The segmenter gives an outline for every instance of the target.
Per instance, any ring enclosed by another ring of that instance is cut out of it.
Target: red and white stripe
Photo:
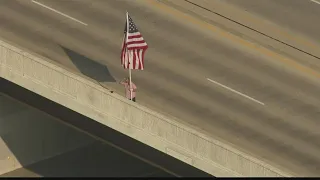
[[[128,34],[128,38],[126,44],[127,42],[127,49],[130,50],[139,48],[140,49],[144,49],[148,47],[146,42],[145,42],[143,37],[142,36],[140,32],[138,32],[134,33]]]
[[[134,69],[143,70],[144,68],[144,57],[145,49],[136,49],[132,50],[126,50],[123,54],[123,58],[122,56],[123,62],[123,64],[122,64],[125,69]]]

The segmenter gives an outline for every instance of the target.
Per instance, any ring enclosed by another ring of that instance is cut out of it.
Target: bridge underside
[[[162,167],[168,171],[172,172],[176,175],[184,177],[212,177],[212,176],[183,162],[161,152],[149,146],[144,145],[144,144],[95,121],[76,112],[66,108],[63,106],[47,99],[0,77],[0,92],[29,105],[55,117],[72,126],[82,131],[100,139],[108,142],[122,149],[126,150],[130,150],[130,153],[134,154],[140,158],[144,159],[147,162],[152,162],[156,165]]]

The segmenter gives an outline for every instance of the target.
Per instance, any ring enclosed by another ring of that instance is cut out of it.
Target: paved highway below
[[[128,74],[120,65],[120,54],[125,18],[125,11],[129,12],[150,47],[146,54],[145,71],[133,71],[133,80],[138,88],[137,102],[170,116],[177,117],[183,122],[193,125],[198,130],[229,143],[250,154],[296,174],[302,176],[319,176],[320,162],[320,134],[319,127],[320,87],[318,83],[305,76],[296,68],[280,65],[276,60],[247,47],[221,37],[216,33],[186,21],[170,15],[168,10],[157,10],[155,1],[144,4],[139,1],[114,1],[96,0],[58,1],[0,0],[0,36],[4,39],[17,44],[33,52],[51,59],[56,63],[72,71],[83,75],[94,80],[118,93],[124,94],[123,89],[116,81],[121,79]]]
[[[120,151],[100,141],[96,141],[96,142],[81,148],[35,163],[1,175],[0,177],[174,177],[174,176],[135,158]]]
[[[235,0],[224,0],[227,2],[235,5],[249,12],[262,17],[270,21],[274,22],[291,30],[302,34],[305,36],[318,42],[320,41],[320,26],[319,22],[320,12],[320,0],[266,0],[262,1],[250,0],[241,0],[243,1]]]
[[[174,177],[174,176],[139,160],[131,156],[126,155],[111,147],[101,142],[98,141],[94,143],[79,149],[53,157],[7,173],[1,175],[0,177]]]
[[[2,126],[1,134],[0,157],[2,158],[6,156],[6,149],[14,154],[10,156],[15,156],[17,160],[22,164],[33,155],[33,157],[40,157],[47,152],[52,152],[56,149],[63,150],[57,155],[52,155],[35,163],[29,164],[21,168],[10,168],[15,170],[1,174],[0,177],[173,177],[175,176],[138,158],[124,152],[114,147],[109,144],[96,139],[65,124],[55,118],[49,116],[43,112],[33,108],[1,93],[0,94],[0,99],[1,113],[0,117]],[[62,142],[65,139],[78,142],[78,146],[72,149],[68,149],[69,144]],[[9,160],[0,159],[2,164],[0,171],[4,172],[3,166],[8,167],[13,163]],[[23,149],[23,153],[20,151],[17,149]],[[47,137],[42,139],[36,137]],[[25,127],[22,131],[20,127]],[[47,136],[51,133],[51,137]]]

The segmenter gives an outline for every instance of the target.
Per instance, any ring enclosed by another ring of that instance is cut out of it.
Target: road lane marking
[[[253,43],[233,34],[230,33],[218,27],[211,24],[198,19],[180,11],[169,6],[164,4],[157,0],[146,0],[144,2],[149,4],[154,7],[161,10],[167,14],[170,14],[174,16],[186,20],[186,22],[192,23],[210,31],[218,35],[231,41],[242,45],[246,47],[256,51],[266,56],[276,60],[284,65],[286,65],[298,71],[313,77],[320,78],[320,74],[319,72],[301,64],[296,62],[294,59],[291,59],[266,48],[265,48],[258,44]]]
[[[207,80],[226,89],[235,93],[242,96],[255,102],[262,105],[266,105],[260,101],[257,100],[249,96],[235,90],[222,84],[215,81],[209,78],[207,78]]]
[[[63,16],[79,23],[86,26],[89,25],[79,20],[68,15],[61,12],[50,7],[36,1],[32,0],[32,2],[36,4],[52,11]]]
[[[309,0],[315,3],[320,5],[320,2],[315,0]]]

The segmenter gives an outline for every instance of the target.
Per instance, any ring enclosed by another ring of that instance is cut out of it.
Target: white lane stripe
[[[48,9],[56,13],[68,18],[81,24],[86,26],[89,25],[85,23],[70,16],[63,13],[52,8],[40,3],[36,1],[32,0],[32,2],[38,5]]]
[[[309,0],[315,3],[320,5],[320,2],[315,0]]]
[[[239,92],[220,83],[217,82],[211,79],[207,78],[207,80],[224,88],[229,90],[230,91],[234,92],[235,93],[251,100],[259,104],[264,105],[265,105],[265,104],[249,96]]]

